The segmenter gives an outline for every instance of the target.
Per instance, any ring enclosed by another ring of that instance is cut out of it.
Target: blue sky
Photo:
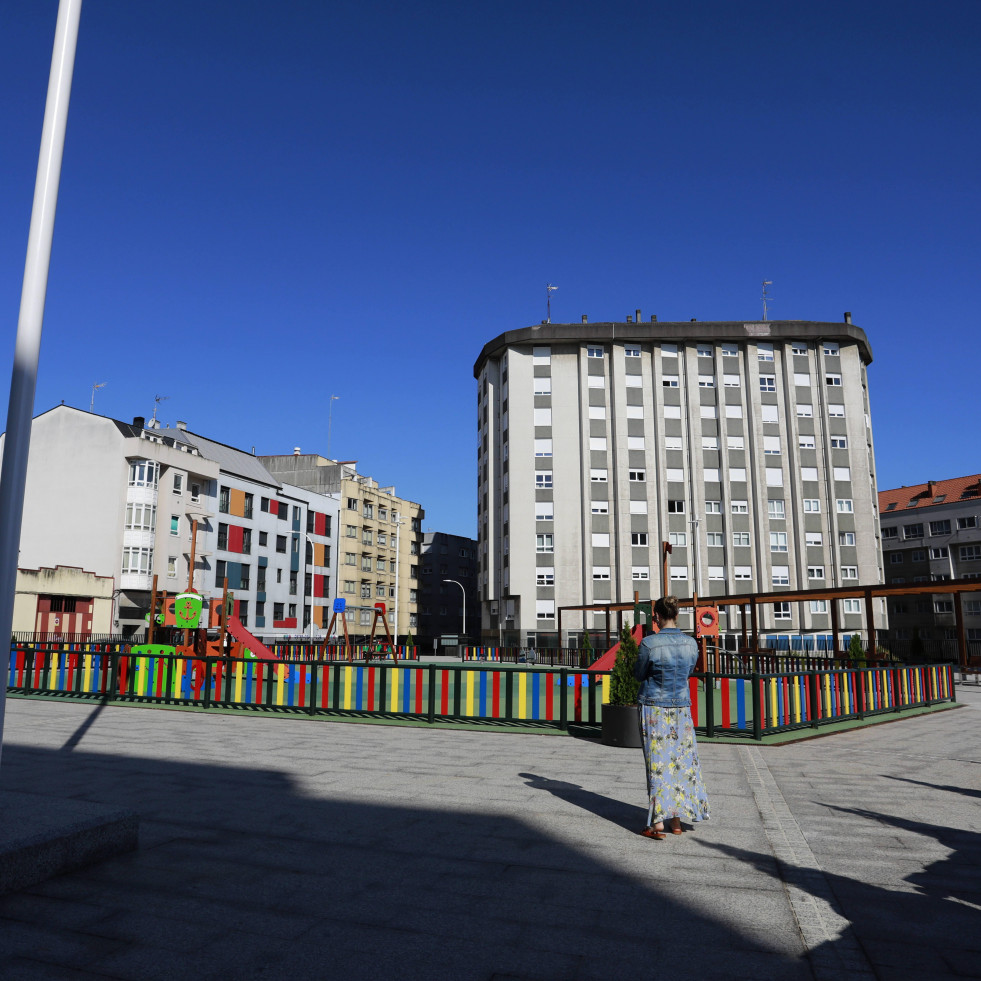
[[[84,0],[46,312],[36,411],[64,401],[86,409],[97,381],[96,411],[122,419],[151,414],[161,394],[160,418],[258,453],[327,452],[327,399],[335,393],[330,451],[427,508],[426,528],[475,536],[475,359],[486,340],[544,317],[544,283],[554,282],[553,321],[622,319],[637,307],[664,320],[758,319],[761,279],[774,280],[770,318],[840,321],[846,309],[868,334],[875,356],[870,378],[879,483],[882,488],[979,472],[977,415],[981,152],[981,4],[974,2],[534,2],[271,2]],[[0,349],[0,378],[9,376],[57,3],[53,0],[5,0],[0,9],[0,307],[7,350]]]

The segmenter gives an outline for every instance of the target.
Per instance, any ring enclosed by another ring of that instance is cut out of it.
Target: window
[[[761,421],[764,423],[771,423],[775,424],[779,422],[778,415],[778,410],[776,405],[764,405],[760,407],[761,409]]]
[[[898,529],[894,526],[890,526],[881,528],[881,537],[884,539],[896,539]]]
[[[746,482],[746,469],[742,467],[730,467],[729,474],[730,481],[735,482]]]
[[[551,376],[536,376],[534,379],[534,395],[547,395],[551,394]]]
[[[672,566],[670,569],[670,580],[688,580],[688,571],[686,567]]]
[[[249,519],[253,518],[254,497],[253,493],[244,493],[244,518]]]
[[[660,349],[663,357],[676,357],[678,354],[677,344],[667,343],[662,343]]]
[[[682,450],[682,438],[679,436],[664,436],[664,445],[666,449],[675,449]]]
[[[533,365],[546,365],[550,364],[550,348],[547,346],[538,346],[533,348]]]
[[[706,357],[711,358],[713,355],[713,349],[711,344],[697,344],[697,357]]]
[[[841,575],[842,579],[857,580],[858,578],[858,569],[854,566],[841,566]]]
[[[245,554],[251,554],[252,536],[252,531],[248,528],[244,528],[242,531],[242,552]]]
[[[774,620],[787,620],[791,619],[791,604],[788,602],[781,602],[773,604],[774,616]]]
[[[287,549],[287,541],[286,536],[282,535],[277,535],[276,540],[276,551],[279,553],[286,553]]]
[[[685,474],[683,469],[679,468],[665,468],[666,480],[670,482],[680,482],[684,481]]]
[[[630,470],[628,473],[628,480],[634,482],[642,482],[646,481],[646,470]]]
[[[715,388],[716,386],[715,377],[711,375],[698,375],[698,386],[706,388]]]
[[[176,578],[177,574],[177,557],[169,556],[167,560],[167,576],[170,578]]]
[[[947,614],[953,612],[953,600],[945,600],[939,599],[934,601],[934,612],[938,614]]]
[[[960,547],[959,552],[959,558],[963,561],[974,561],[981,560],[981,545],[965,545]]]
[[[798,403],[796,407],[796,413],[798,417],[805,418],[811,418],[813,415],[813,408],[811,404],[805,403]]]
[[[536,536],[536,552],[541,553],[550,553],[554,552],[554,536],[551,534],[540,534]]]
[[[645,440],[643,436],[627,436],[627,448],[630,449],[645,450]]]
[[[667,509],[668,513],[685,513],[685,504],[684,500],[670,499],[667,502]]]
[[[805,481],[817,481],[818,477],[817,467],[801,467],[801,479]]]
[[[346,532],[345,530],[346,537],[353,538],[357,538],[357,530],[356,526],[352,525],[346,525]]]
[[[669,388],[679,388],[679,375],[672,375],[666,374],[662,376],[662,386]]]
[[[592,451],[606,451],[607,447],[607,441],[605,437],[589,437],[589,449]]]
[[[347,509],[356,511],[359,510],[359,506],[357,498],[347,498]]]
[[[766,467],[765,471],[766,485],[769,487],[783,487],[783,470],[779,468]]]
[[[727,404],[725,407],[725,417],[730,419],[735,418],[742,418],[743,414],[741,405],[731,405]]]
[[[709,532],[706,536],[707,546],[712,547],[723,547],[724,543],[724,537],[723,533],[717,532]]]
[[[724,571],[724,566],[716,566],[710,565],[708,568],[708,580],[724,580],[725,576]]]
[[[757,345],[758,361],[772,362],[774,360],[773,353],[773,344],[769,342],[759,342]]]
[[[606,418],[606,410],[605,406],[588,406],[588,419],[605,420]]]
[[[951,524],[950,520],[942,520],[938,521],[930,521],[930,536],[951,535]]]
[[[683,532],[671,532],[669,535],[669,543],[673,546],[687,546],[687,534]]]
[[[921,562],[926,560],[926,554],[925,550],[919,549],[917,550],[913,550],[910,554],[911,561],[916,562]]]
[[[650,579],[650,571],[649,567],[639,566],[633,566],[631,578],[634,580],[646,581]]]
[[[781,453],[781,446],[779,436],[764,436],[763,439],[764,454],[773,455],[777,455]]]
[[[744,449],[745,445],[744,437],[739,435],[727,435],[727,448],[731,450],[733,449],[740,450]]]
[[[828,386],[840,387],[842,383],[840,374],[827,373],[825,379]]]
[[[722,356],[729,357],[734,357],[738,356],[738,345],[731,343],[722,343],[720,346]]]
[[[591,536],[591,543],[594,548],[608,548],[610,544],[610,537],[609,533],[594,532]]]
[[[718,468],[704,468],[704,480],[707,482],[718,482],[720,479],[720,472]]]
[[[535,484],[536,488],[550,488],[553,486],[551,470],[543,470],[535,472]]]
[[[847,437],[843,436],[832,436],[830,439],[830,446],[834,449],[847,449]]]
[[[828,605],[826,600],[811,600],[809,603],[810,613],[828,613]]]
[[[740,387],[741,383],[739,374],[734,374],[727,373],[723,375],[723,387]]]
[[[768,516],[772,519],[785,519],[785,502],[781,499],[768,499]]]
[[[717,450],[719,447],[719,442],[717,436],[701,436],[701,447],[705,450]]]
[[[641,355],[640,345],[624,344],[624,357],[634,357],[639,358]]]
[[[808,546],[823,546],[823,534],[819,532],[805,532],[805,544]]]
[[[752,579],[751,566],[742,566],[738,565],[734,567],[734,580],[748,580]]]
[[[591,501],[591,513],[596,514],[609,514],[609,504],[605,501]]]
[[[228,549],[228,525],[224,523],[218,523],[217,540],[217,546],[219,549],[226,550]]]
[[[661,413],[663,418],[667,419],[671,418],[676,419],[681,419],[681,409],[680,405],[666,405],[662,407]]]
[[[823,354],[826,356],[837,356],[839,353],[839,346],[837,342],[824,341],[822,346]]]
[[[981,615],[981,600],[969,600],[964,602],[964,613],[971,616]]]
[[[836,499],[836,508],[838,513],[854,513],[853,499]]]
[[[608,471],[604,468],[590,468],[590,482],[607,482],[608,478]]]
[[[930,558],[933,559],[949,558],[948,546],[940,546],[938,547],[931,547],[929,550]]]
[[[923,523],[914,523],[912,524],[907,524],[903,526],[904,535],[904,539],[923,538]]]
[[[821,509],[820,500],[816,499],[803,499],[802,503],[803,505],[803,511],[806,513],[820,513]]]
[[[845,417],[844,405],[835,403],[828,403],[828,415],[831,417]]]
[[[537,585],[542,586],[554,586],[554,567],[539,566],[536,571],[537,579]]]
[[[171,515],[170,534],[173,536],[178,536],[179,532],[180,518],[176,515]]]
[[[608,581],[611,577],[610,567],[606,567],[594,566],[592,569],[592,577],[594,581]]]
[[[845,614],[856,614],[861,613],[861,600],[854,598],[850,599],[844,599],[842,602],[842,609]]]
[[[977,516],[970,516],[962,517],[957,519],[957,527],[959,530],[975,528],[977,527]]]
[[[535,408],[533,411],[533,424],[536,426],[552,426],[552,413],[550,408]]]
[[[834,479],[838,481],[850,481],[850,467],[833,467],[833,473]]]
[[[632,546],[644,547],[648,547],[648,533],[644,532],[633,532],[631,535],[631,542]]]
[[[122,566],[121,573],[126,574],[134,574],[149,575],[152,569],[153,557],[153,548],[125,547],[123,551]]]
[[[904,556],[902,552],[891,552],[890,555],[890,564],[902,564],[904,560]]]
[[[129,481],[129,486],[143,486],[156,487],[159,479],[159,464],[154,461],[146,460],[135,460],[130,464]]]
[[[629,503],[629,514],[638,514],[645,515],[648,513],[647,500],[631,500]]]
[[[839,532],[839,544],[843,546],[854,546],[856,543],[856,536],[854,532],[841,531],[843,532]]]
[[[591,389],[603,389],[605,386],[605,377],[602,375],[589,375],[587,381],[587,387]]]
[[[127,504],[126,509],[126,518],[125,522],[126,528],[148,531],[155,531],[155,518],[156,506],[148,504]],[[175,535],[179,532],[174,527],[174,516],[171,518],[171,534]]]
[[[825,580],[825,571],[824,566],[808,566],[807,574],[809,579]]]
[[[700,418],[707,419],[716,419],[718,416],[718,411],[716,405],[700,405],[699,410]],[[670,408],[678,410],[675,418],[680,418],[680,407],[674,406],[665,406],[663,414],[666,419],[671,417],[667,410]]]
[[[603,348],[599,346],[587,346],[587,357],[592,358],[603,358]]]
[[[801,434],[798,440],[800,449],[815,449],[815,436],[808,434]]]
[[[733,546],[744,546],[748,547],[750,544],[750,536],[749,532],[735,532],[732,537],[733,537]]]
[[[760,375],[759,379],[761,392],[775,392],[776,387],[775,382],[775,376],[771,375]]]
[[[374,515],[374,504],[365,501],[363,509],[363,517],[369,519],[373,519]],[[298,509],[294,509],[295,511]]]
[[[772,585],[789,585],[789,567],[782,565],[774,565],[772,568]]]
[[[795,386],[800,387],[810,387],[810,377],[808,372],[795,372],[793,377]]]
[[[535,504],[536,520],[543,521],[551,521],[554,517],[554,504],[550,501],[542,501]]]
[[[534,441],[534,453],[536,457],[552,457],[552,438],[536,438]]]
[[[770,545],[771,551],[778,552],[788,552],[787,537],[787,533],[783,532],[770,532]]]
[[[721,514],[721,501],[705,501],[705,514]]]
[[[731,503],[731,512],[734,514],[748,514],[748,502],[744,500],[733,500]]]

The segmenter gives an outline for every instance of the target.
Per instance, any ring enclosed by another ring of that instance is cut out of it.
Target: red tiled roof
[[[981,474],[973,475],[913,485],[879,492],[878,497],[880,517],[888,512],[899,512],[941,504],[948,504],[975,497],[981,499]]]

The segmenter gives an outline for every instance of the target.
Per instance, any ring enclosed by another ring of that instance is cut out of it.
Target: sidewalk
[[[432,979],[516,981],[694,978],[792,979],[981,977],[981,692],[960,687],[957,694],[969,707],[781,747],[704,745],[701,755],[714,818],[688,835],[654,843],[635,834],[646,818],[641,751],[607,748],[594,741],[564,737],[374,726],[265,715],[209,715],[70,702],[9,700],[0,788],[84,799],[141,814],[141,849],[0,899],[0,964],[4,981],[48,979]]]

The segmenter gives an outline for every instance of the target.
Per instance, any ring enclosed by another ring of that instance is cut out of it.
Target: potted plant
[[[602,743],[606,745],[639,748],[641,744],[639,721],[639,707],[637,701],[639,686],[633,672],[638,653],[638,646],[627,623],[622,630],[610,681],[609,692],[609,702],[603,705],[602,726]]]

